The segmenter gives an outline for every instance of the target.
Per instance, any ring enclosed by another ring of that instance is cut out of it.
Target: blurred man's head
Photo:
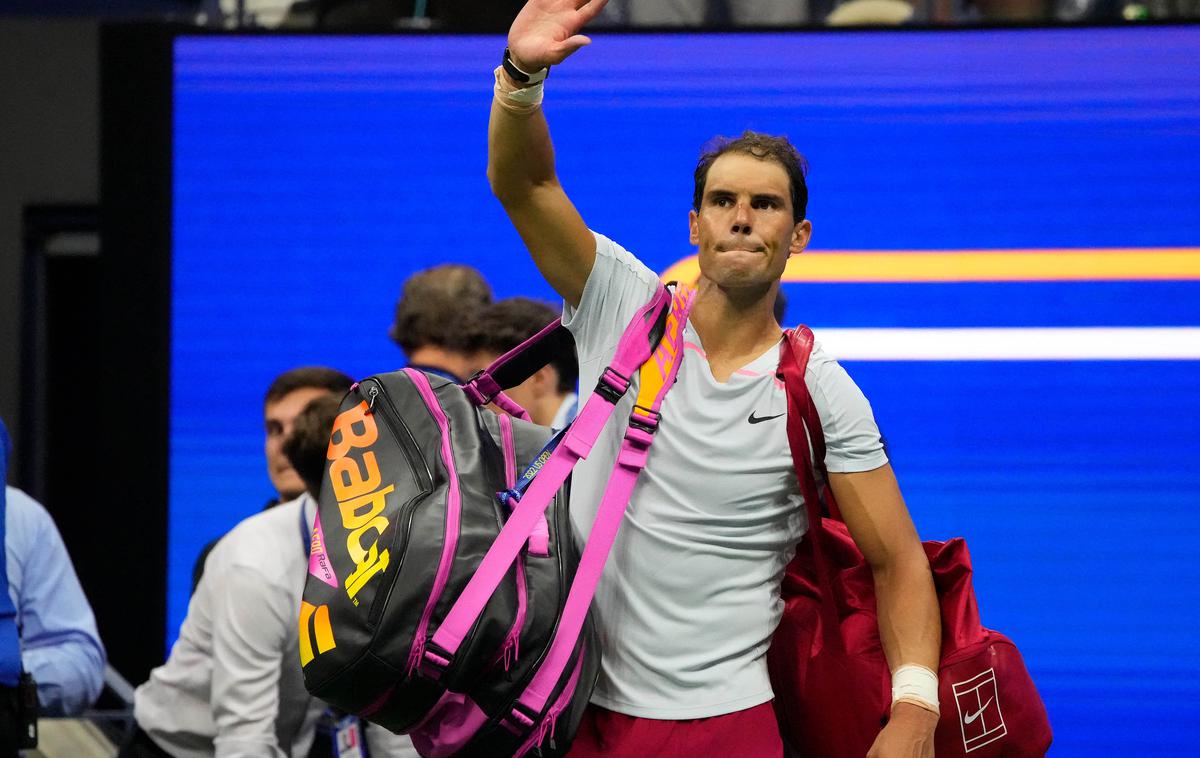
[[[482,368],[536,334],[560,315],[558,310],[546,303],[522,297],[514,297],[499,301],[482,310],[471,326],[472,346],[476,349],[477,369]],[[551,424],[568,395],[574,393],[578,379],[578,365],[574,350],[567,350],[555,355],[552,361],[520,385],[505,391],[508,396],[527,410],[534,422],[547,426]]]
[[[306,491],[316,499],[319,495],[324,473],[332,427],[340,405],[340,397],[333,394],[324,394],[311,400],[295,418],[291,432],[283,442],[282,449],[295,471],[304,483]]]
[[[388,334],[402,349],[411,365],[436,369],[465,380],[471,373],[471,355],[466,336],[468,324],[477,311],[492,303],[491,289],[481,273],[472,267],[458,264],[444,264],[415,273],[405,281],[396,309],[394,322]]]
[[[295,419],[314,398],[330,395],[335,396],[338,401],[354,382],[350,377],[334,369],[318,366],[309,366],[290,370],[278,376],[269,387],[264,400],[265,450],[269,477],[281,501],[293,500],[305,491],[305,485],[283,451],[283,442],[293,430]]]

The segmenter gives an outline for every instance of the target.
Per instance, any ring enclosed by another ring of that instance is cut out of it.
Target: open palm
[[[590,43],[590,39],[579,33],[585,25],[599,14],[608,0],[529,0],[515,19],[510,29],[508,40],[509,51],[515,63],[524,71],[531,72],[560,63],[577,50]]]

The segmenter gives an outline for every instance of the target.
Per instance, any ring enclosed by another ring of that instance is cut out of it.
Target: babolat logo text
[[[336,644],[331,625],[328,606],[324,605],[316,606],[302,600],[299,621],[299,639],[300,655],[302,667],[306,666],[317,656],[335,648]]]
[[[389,551],[378,547],[378,540],[390,523],[382,514],[388,494],[394,491],[394,485],[381,487],[381,474],[374,452],[368,450],[378,439],[378,428],[365,401],[338,415],[334,423],[327,455],[330,461],[329,476],[333,494],[338,502],[343,527],[349,532],[346,539],[347,553],[356,567],[345,583],[346,592],[352,600],[371,578],[385,570],[389,561]]]

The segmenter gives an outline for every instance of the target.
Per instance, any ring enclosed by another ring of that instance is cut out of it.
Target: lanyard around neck
[[[306,498],[301,502],[300,515],[300,523],[299,523],[302,545],[302,549],[305,555],[309,555],[311,543],[311,533],[307,523],[306,513],[308,498]]]

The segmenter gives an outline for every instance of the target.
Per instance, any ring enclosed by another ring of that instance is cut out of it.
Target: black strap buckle
[[[639,405],[635,405],[629,417],[629,426],[639,429],[649,434],[653,434],[656,432],[661,420],[661,413],[652,409]]]
[[[624,395],[628,389],[630,382],[629,378],[608,367],[601,375],[594,391],[599,394],[608,402],[615,405]]]

